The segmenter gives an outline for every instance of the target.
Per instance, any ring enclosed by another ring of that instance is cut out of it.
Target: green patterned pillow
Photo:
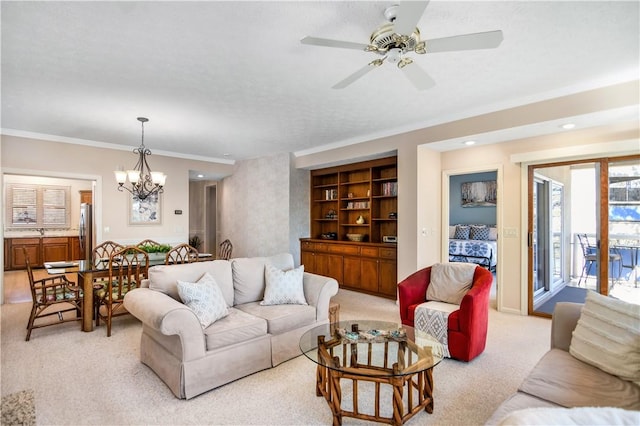
[[[197,283],[191,283],[178,280],[177,285],[179,295],[185,305],[195,313],[203,328],[206,328],[217,320],[228,315],[227,305],[221,290],[213,277],[207,272],[199,279]]]
[[[283,271],[271,265],[267,264],[265,267],[265,282],[266,284],[264,298],[260,305],[298,304],[307,305],[303,288],[303,281],[304,265],[294,269]]]

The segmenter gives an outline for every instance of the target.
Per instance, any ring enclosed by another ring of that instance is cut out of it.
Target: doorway
[[[529,314],[550,317],[557,302],[565,301],[583,303],[589,290],[640,304],[640,292],[637,269],[640,244],[640,155],[612,159],[606,158],[579,161],[533,165],[528,168],[529,201],[528,206],[528,289]]]

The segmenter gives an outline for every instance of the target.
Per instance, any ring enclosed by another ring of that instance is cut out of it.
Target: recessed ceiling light
[[[223,155],[224,157],[228,157],[232,154],[226,153],[224,153]]]
[[[470,146],[475,144],[477,142],[473,140],[468,140],[464,142],[465,145]]]
[[[575,128],[576,125],[573,123],[567,123],[562,125],[561,124],[561,128],[567,130]]]
[[[205,176],[202,174],[198,174],[197,176],[198,178],[202,178]]]

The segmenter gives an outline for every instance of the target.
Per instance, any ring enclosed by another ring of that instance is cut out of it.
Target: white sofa
[[[149,280],[127,294],[124,302],[126,309],[143,323],[140,353],[141,362],[149,366],[167,385],[178,398],[188,399],[207,391],[261,370],[269,368],[299,355],[299,338],[308,329],[328,322],[329,299],[338,292],[338,283],[334,279],[305,272],[303,276],[304,296],[308,304],[261,305],[265,289],[265,265],[270,264],[282,270],[294,268],[293,256],[286,253],[269,257],[206,261],[188,264],[155,266],[149,269]],[[177,280],[196,283],[207,272],[213,277],[221,289],[230,313],[203,329],[195,313],[183,304],[178,293]]]

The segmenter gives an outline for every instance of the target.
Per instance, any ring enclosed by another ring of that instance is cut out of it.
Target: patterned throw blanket
[[[450,353],[448,347],[448,335],[447,331],[448,319],[449,314],[459,309],[459,305],[452,304],[434,301],[428,301],[417,306],[415,311],[414,328],[421,331],[425,332],[433,337],[443,345],[443,357],[450,358]]]

